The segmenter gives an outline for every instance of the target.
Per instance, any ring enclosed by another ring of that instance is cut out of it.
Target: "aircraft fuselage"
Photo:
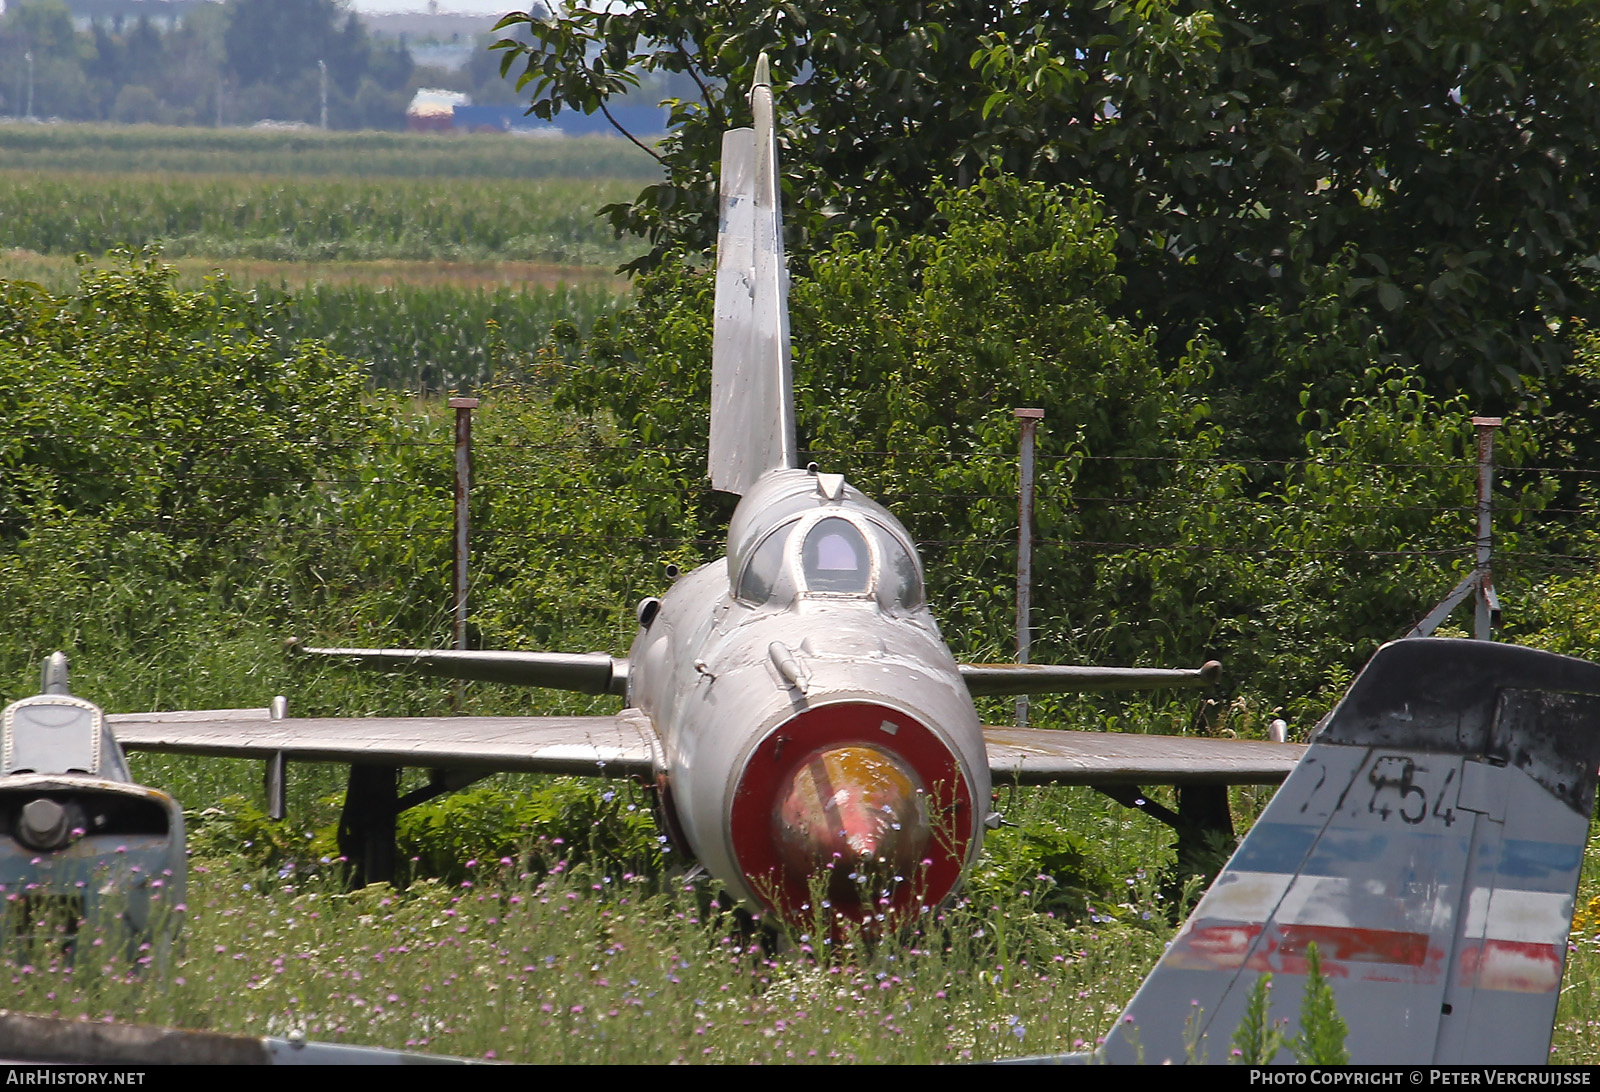
[[[980,723],[959,670],[925,601],[920,564],[907,532],[893,516],[834,475],[780,468],[767,472],[743,498],[731,522],[728,557],[682,576],[645,618],[629,658],[628,700],[649,715],[662,742],[665,796],[691,852],[738,895],[787,915],[808,914],[818,884],[832,909],[856,920],[936,904],[950,892],[978,851],[991,788]]]

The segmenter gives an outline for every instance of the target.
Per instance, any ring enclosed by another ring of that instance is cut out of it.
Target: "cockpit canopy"
[[[858,594],[866,592],[871,584],[872,559],[865,540],[854,523],[838,517],[827,517],[811,525],[801,546],[802,571],[805,589],[812,591]]]
[[[922,572],[909,536],[891,513],[846,483],[841,476],[788,468],[769,471],[743,497],[730,523],[728,569],[733,595],[745,604],[786,606],[797,597],[875,599],[884,610],[911,611],[925,606]]]
[[[103,712],[89,701],[63,694],[43,694],[13,703],[0,712],[0,776],[19,773],[48,774],[81,773],[119,781],[132,781],[120,748],[105,725]]]
[[[875,598],[888,609],[910,610],[924,605],[922,576],[913,552],[897,533],[864,513],[846,510],[824,511],[791,519],[770,530],[749,554],[734,586],[737,598],[753,605],[790,601],[797,595]]]

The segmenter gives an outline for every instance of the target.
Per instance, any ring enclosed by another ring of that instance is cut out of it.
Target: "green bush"
[[[664,849],[644,793],[630,783],[559,778],[509,788],[495,785],[472,788],[446,796],[401,813],[398,830],[398,848],[417,874],[459,881],[481,866],[489,868],[508,858],[532,873],[564,872],[583,863],[655,876],[663,864]]]

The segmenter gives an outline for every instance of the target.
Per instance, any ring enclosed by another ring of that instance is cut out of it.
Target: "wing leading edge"
[[[958,670],[973,697],[1171,688],[1200,688],[1214,686],[1221,677],[1222,665],[1213,659],[1196,670],[1102,667],[1078,665],[1028,664],[960,664]]]
[[[1248,740],[1108,732],[1093,732],[985,727],[984,734],[993,782],[1026,785],[1060,784],[1097,786],[1160,784],[1184,786],[1255,784],[1277,784],[1287,777],[1305,752],[1305,745]]]
[[[626,695],[629,661],[603,653],[560,653],[495,650],[430,650],[308,647],[291,637],[284,646],[291,655],[340,659],[348,665],[387,671],[407,671],[431,676],[568,690],[582,693]]]
[[[121,714],[106,717],[118,741],[126,750],[268,760],[334,762],[485,771],[540,772],[573,775],[654,778],[659,744],[647,717],[639,710],[627,708],[614,716],[550,717],[442,717],[294,718],[242,717],[237,710],[167,714]]]
[[[627,694],[628,659],[599,652],[564,653],[493,650],[331,648],[309,647],[290,637],[285,646],[290,655],[343,660],[347,665],[387,671],[405,671],[432,676],[533,686],[595,694]],[[1195,670],[1036,664],[960,664],[961,676],[973,697],[1169,688],[1202,688],[1215,685],[1221,675],[1221,664],[1212,660]]]

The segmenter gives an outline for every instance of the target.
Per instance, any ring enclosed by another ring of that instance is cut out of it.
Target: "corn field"
[[[0,170],[0,247],[52,254],[101,254],[112,249],[160,246],[166,255],[301,261],[406,259],[419,260],[517,260],[614,267],[629,257],[636,244],[619,242],[594,212],[599,205],[626,197],[638,187],[630,182],[585,180],[292,178],[283,176],[91,174]]]

